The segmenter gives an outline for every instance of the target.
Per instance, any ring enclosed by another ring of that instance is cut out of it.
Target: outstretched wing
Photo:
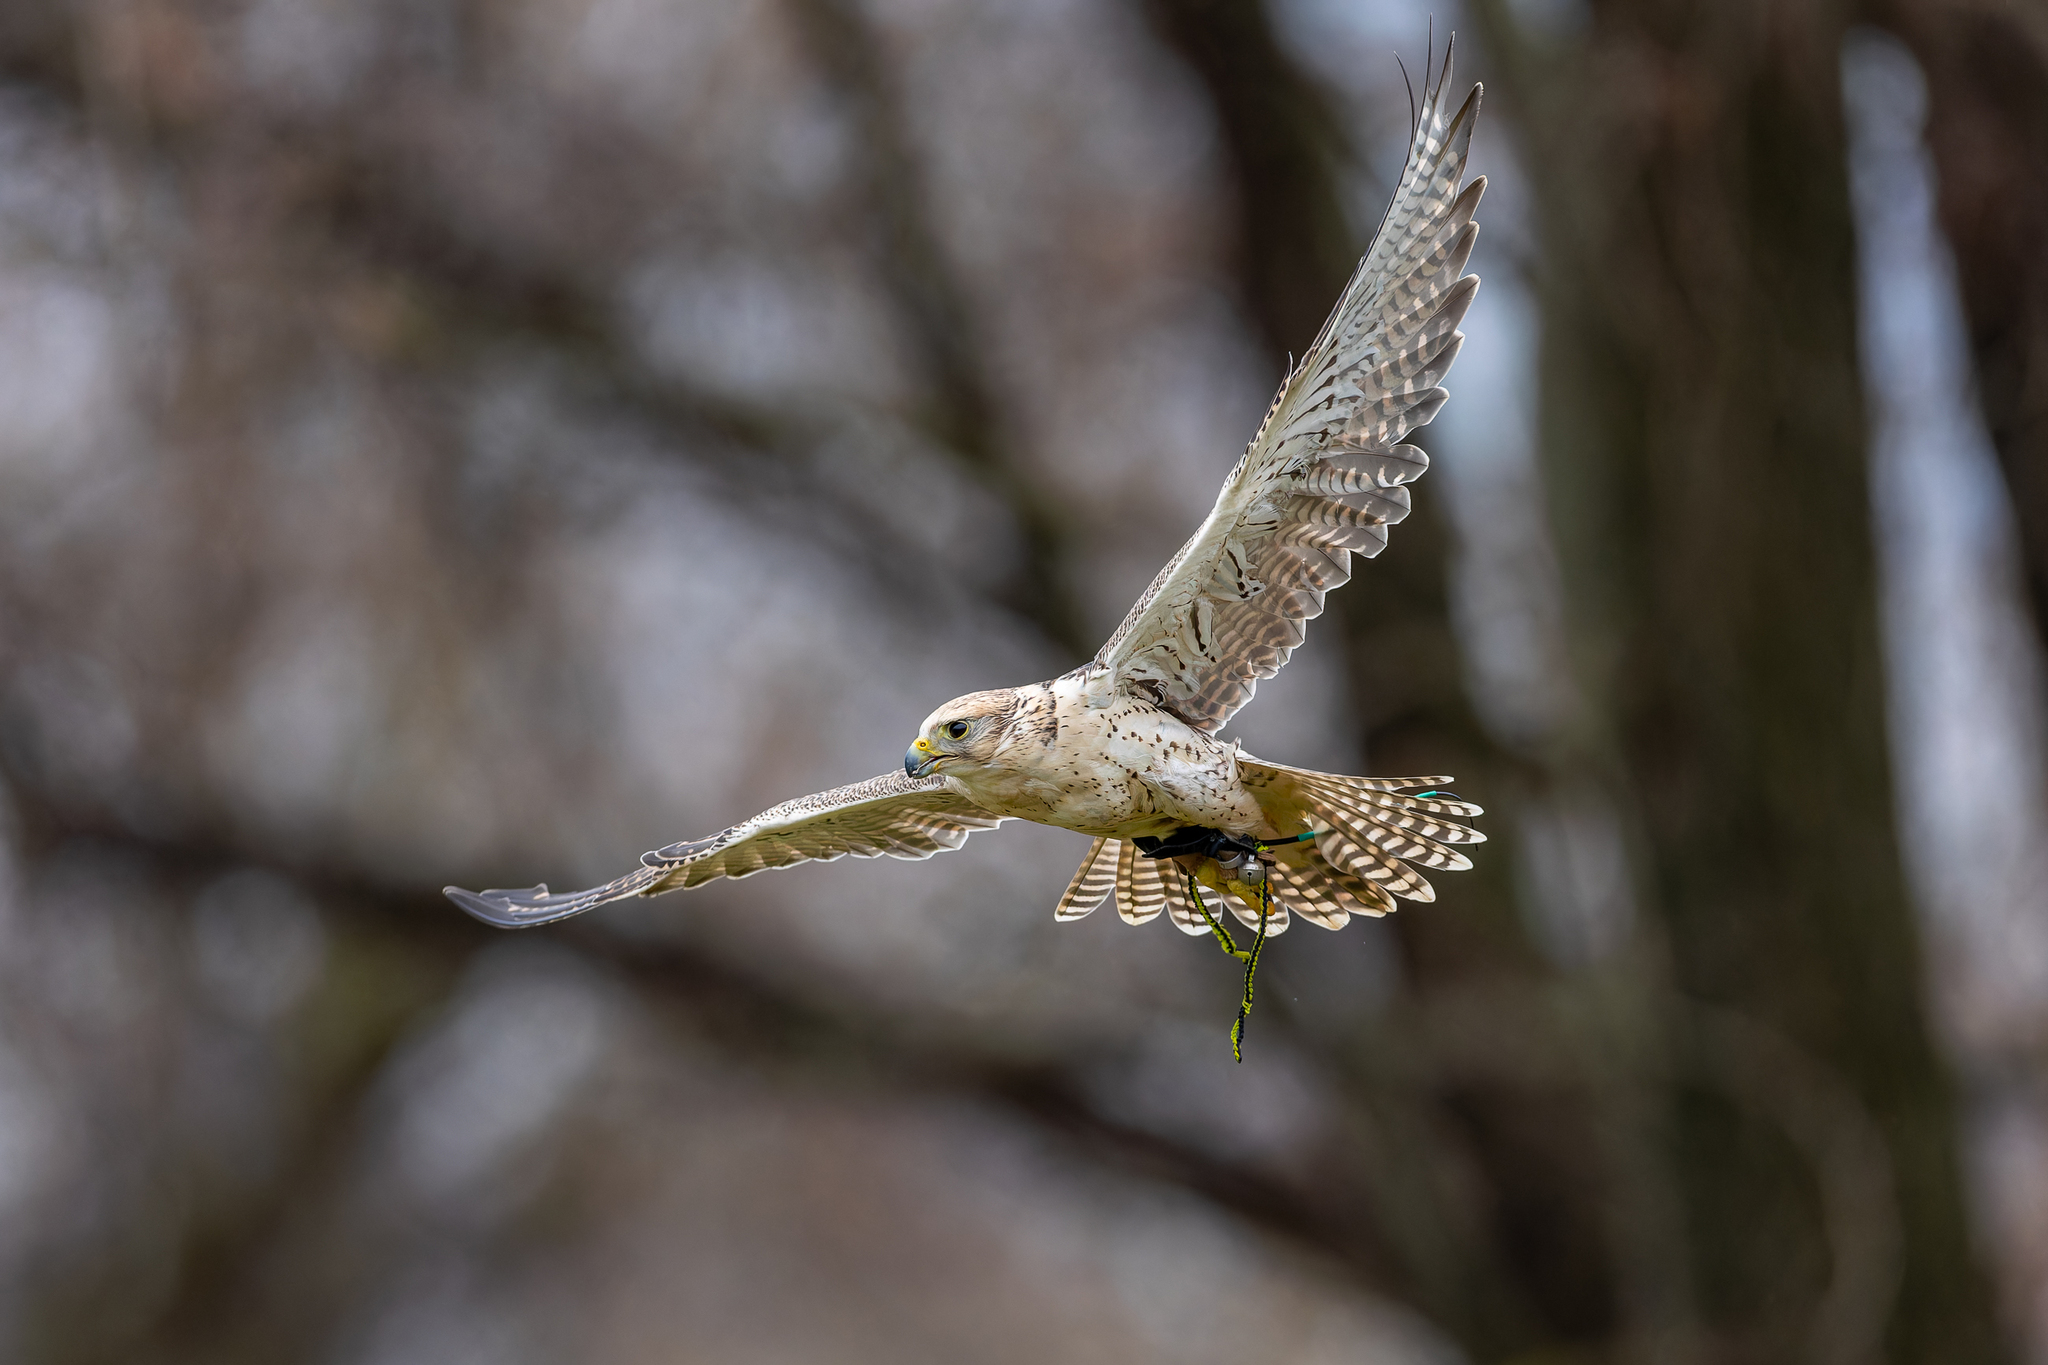
[[[522,928],[554,922],[619,899],[694,887],[719,877],[742,878],[766,869],[848,856],[920,859],[961,846],[973,831],[995,827],[1004,819],[949,791],[940,777],[913,779],[900,771],[785,803],[707,839],[677,843],[642,855],[640,868],[600,887],[551,895],[544,883],[529,890],[489,890],[477,893],[450,886],[443,893],[474,917],[501,928]]]
[[[1386,528],[1409,512],[1407,484],[1427,469],[1427,455],[1401,439],[1433,418],[1448,396],[1439,385],[1464,340],[1456,328],[1477,289],[1478,278],[1462,274],[1478,230],[1473,218],[1485,181],[1459,189],[1481,93],[1476,85],[1454,115],[1445,111],[1452,61],[1448,50],[1438,84],[1426,94],[1402,176],[1381,229],[1310,350],[1284,383],[1252,443],[1229,477],[1209,518],[1161,572],[1089,668],[1109,670],[1118,688],[1142,693],[1201,729],[1214,733],[1251,697],[1257,680],[1275,675],[1305,637],[1305,621],[1321,613],[1325,592],[1348,581],[1352,552],[1374,556],[1386,545]]]

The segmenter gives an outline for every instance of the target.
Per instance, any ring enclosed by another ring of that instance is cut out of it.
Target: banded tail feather
[[[1095,910],[1110,893],[1114,886],[1121,846],[1121,841],[1097,837],[1091,845],[1055,910],[1056,919],[1063,921],[1081,918]]]
[[[1292,768],[1240,755],[1240,776],[1261,806],[1270,830],[1260,837],[1271,869],[1272,899],[1266,933],[1283,933],[1291,913],[1328,930],[1341,928],[1353,916],[1381,917],[1396,909],[1396,899],[1431,902],[1436,892],[1419,868],[1460,871],[1472,865],[1459,846],[1485,842],[1486,835],[1449,817],[1469,818],[1483,813],[1479,806],[1439,790],[1451,778],[1371,779]],[[1122,919],[1140,925],[1164,913],[1185,934],[1210,933],[1188,890],[1189,869],[1201,865],[1198,858],[1149,858],[1129,841],[1099,838],[1092,843],[1054,912],[1059,920],[1079,919],[1113,896]],[[1212,916],[1226,911],[1249,928],[1258,928],[1258,905],[1207,886],[1202,897]]]
[[[1161,862],[1148,857],[1136,856],[1133,860],[1133,873],[1127,889],[1119,883],[1119,912],[1125,922],[1135,925],[1143,924],[1158,916],[1166,908],[1167,892]],[[1125,846],[1128,851],[1135,853],[1129,844]]]

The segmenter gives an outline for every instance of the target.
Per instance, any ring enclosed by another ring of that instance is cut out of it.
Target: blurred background
[[[2048,813],[2039,639],[2048,616],[2048,10],[2008,0],[7,0],[0,46],[0,1359],[27,1362],[1519,1362],[2048,1362]],[[1480,292],[1416,510],[1230,731],[1262,756],[1341,773],[1455,773],[1493,842],[1426,907],[1274,943],[1241,1067],[1228,1062],[1237,966],[1167,927],[1050,918],[1084,839],[1014,824],[930,863],[840,862],[625,906],[522,937],[472,924],[439,886],[589,885],[785,798],[888,771],[926,712],[955,693],[1049,677],[1088,656],[1197,520],[1375,227],[1407,140],[1412,93],[1455,28],[1458,87],[1482,78]]]

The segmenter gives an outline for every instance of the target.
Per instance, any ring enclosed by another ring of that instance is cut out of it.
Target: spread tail
[[[1477,817],[1482,808],[1438,791],[1450,778],[1372,779],[1314,772],[1239,756],[1239,774],[1268,819],[1262,845],[1274,892],[1267,934],[1284,932],[1290,910],[1322,928],[1340,929],[1352,915],[1382,916],[1395,909],[1395,898],[1430,902],[1435,892],[1417,867],[1456,871],[1472,865],[1457,846],[1484,842],[1485,835],[1448,817]],[[1055,911],[1057,920],[1082,918],[1114,895],[1119,913],[1128,923],[1141,924],[1165,911],[1176,927],[1193,936],[1211,932],[1188,892],[1191,859],[1151,859],[1128,841],[1098,837],[1090,847]],[[1258,907],[1214,889],[1210,890],[1248,927],[1258,927]]]

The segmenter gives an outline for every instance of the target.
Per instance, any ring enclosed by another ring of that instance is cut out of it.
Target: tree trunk
[[[1932,0],[1877,0],[1872,15],[1909,44],[1927,76],[1929,91],[1929,144],[1939,172],[1939,219],[1954,250],[1985,420],[2014,500],[2033,618],[2042,637],[2048,640],[2048,9],[1987,0],[1956,4]]]
[[[1988,1293],[1972,1253],[1959,1180],[1952,1095],[1923,1020],[1918,942],[1893,831],[1873,546],[1856,352],[1852,235],[1837,67],[1848,14],[1833,5],[1651,3],[1600,5],[1572,51],[1535,57],[1496,10],[1489,23],[1521,113],[1544,239],[1543,437],[1581,662],[1637,804],[1647,909],[1667,942],[1672,983],[1681,998],[1729,1013],[1672,1015],[1680,1089],[1670,1114],[1699,1310],[1721,1357],[1754,1361],[1863,1357],[1878,1326],[1886,1360],[1960,1362],[1999,1358]],[[1901,1243],[1892,1311],[1874,1281],[1859,1329],[1843,1281],[1856,1244],[1827,1205],[1828,1171],[1795,1154],[1797,1122],[1761,1122],[1743,1087],[1794,1093],[1801,1052],[1846,1086],[1886,1140]],[[1782,1040],[1713,1071],[1704,1018]]]

